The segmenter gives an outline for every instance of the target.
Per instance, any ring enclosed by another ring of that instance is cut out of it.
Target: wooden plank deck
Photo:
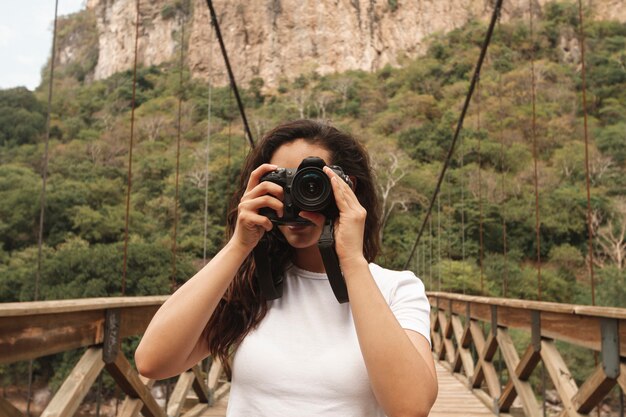
[[[438,375],[439,390],[438,397],[430,413],[430,417],[491,417],[495,415],[460,381],[436,361],[436,367]],[[213,407],[207,409],[202,412],[199,417],[224,417],[226,414],[228,396],[226,395]]]
[[[495,415],[458,379],[436,361],[435,363],[437,372],[439,389],[437,399],[429,415],[431,417],[491,417]]]

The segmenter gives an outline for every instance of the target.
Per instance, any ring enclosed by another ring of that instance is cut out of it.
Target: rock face
[[[126,70],[133,67],[135,52],[135,41],[137,9],[135,0],[88,0],[87,9],[94,12],[97,22],[99,55],[94,75],[96,79],[106,78],[116,72]],[[167,0],[140,1],[139,38],[137,45],[138,62],[142,65],[160,64],[173,58],[177,48],[180,44],[175,35],[180,29],[180,19],[175,18],[164,18],[162,12],[167,4]]]
[[[487,20],[492,13],[492,0],[216,0],[212,2],[217,12],[225,44],[237,81],[243,84],[260,76],[268,87],[276,86],[281,78],[292,79],[300,74],[314,71],[321,74],[357,69],[369,71],[380,69],[387,64],[397,65],[405,58],[413,58],[424,52],[427,46],[424,38],[431,34],[450,31],[475,18]],[[181,28],[185,33],[185,62],[193,76],[211,80],[218,85],[227,83],[225,67],[211,24],[206,0],[190,0],[190,6],[185,8],[182,0],[140,1],[138,60],[143,65],[159,64],[174,59],[181,45]],[[99,53],[94,75],[96,79],[105,78],[116,72],[131,68],[134,60],[135,38],[136,0],[89,0],[86,7],[95,13],[99,35]],[[594,13],[594,17],[626,21],[626,0],[586,0]],[[510,0],[504,3],[503,20],[528,15],[528,0]],[[546,0],[533,0],[538,14]]]

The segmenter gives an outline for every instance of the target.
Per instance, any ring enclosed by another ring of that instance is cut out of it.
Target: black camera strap
[[[334,232],[333,219],[326,219],[321,236],[318,242],[318,247],[320,251],[329,281],[331,288],[336,298],[339,303],[344,303],[349,301],[348,293],[346,285],[335,249]],[[283,278],[281,277],[277,280],[273,279],[271,270],[270,261],[268,254],[269,242],[267,237],[263,236],[255,248],[253,252],[256,267],[255,272],[261,292],[267,300],[279,299],[283,293]]]
[[[348,293],[344,277],[343,276],[335,249],[334,230],[333,220],[327,218],[325,222],[321,236],[318,242],[318,245],[331,287],[336,298],[339,303],[344,303],[349,301]]]
[[[265,234],[258,243],[253,252],[255,263],[255,272],[261,292],[267,300],[273,300],[281,297],[283,293],[283,281],[281,276],[276,282],[272,276],[269,257],[268,255],[269,243],[268,239]]]

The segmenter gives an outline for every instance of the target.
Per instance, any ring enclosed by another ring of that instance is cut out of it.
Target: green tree
[[[24,87],[11,88],[13,89],[0,90],[0,146],[9,146],[36,143],[45,130],[45,109],[43,103],[39,102],[34,94]]]

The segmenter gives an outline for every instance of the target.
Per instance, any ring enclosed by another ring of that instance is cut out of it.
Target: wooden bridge
[[[459,295],[446,293],[428,293],[431,304],[431,332],[439,379],[439,396],[430,416],[437,417],[508,415],[539,417],[542,413],[539,394],[533,387],[531,376],[541,363],[563,404],[559,416],[579,417],[595,408],[616,384],[626,391],[626,309],[575,305]],[[73,416],[100,373],[106,369],[126,396],[118,412],[118,416],[136,416],[140,411],[145,417],[225,416],[229,387],[217,360],[206,373],[198,366],[180,375],[165,409],[159,405],[150,390],[155,382],[139,376],[121,349],[123,338],[141,335],[166,296],[155,296],[12,303],[0,304],[0,364],[8,364],[75,349],[85,349],[83,355],[40,415],[48,417]],[[559,350],[563,346],[575,346],[586,350],[598,360],[594,369],[582,370],[586,376],[579,387]],[[0,396],[0,416],[23,417],[24,412]]]

